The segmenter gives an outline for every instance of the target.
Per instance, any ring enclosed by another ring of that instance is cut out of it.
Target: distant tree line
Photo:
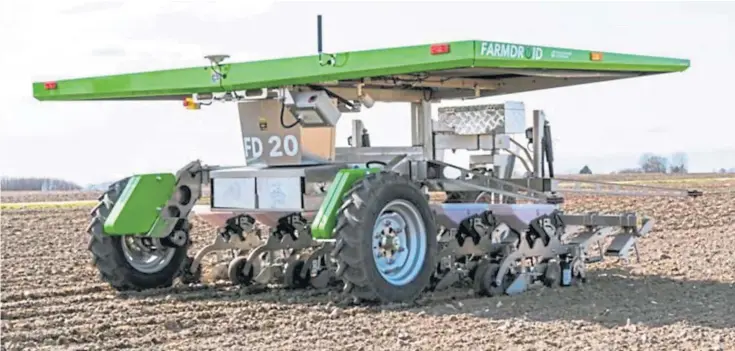
[[[640,157],[637,168],[622,169],[616,173],[623,174],[645,173],[676,174],[684,174],[688,173],[688,157],[686,153],[681,152],[677,152],[668,157],[651,153],[645,153]]]
[[[0,190],[5,191],[59,191],[80,190],[83,188],[75,183],[65,180],[50,178],[18,178],[4,177],[0,179]]]
[[[688,173],[688,157],[686,153],[681,152],[677,152],[668,157],[651,153],[646,153],[641,156],[638,163],[638,167],[623,169],[612,173],[625,174],[652,173],[684,174]],[[593,173],[589,166],[586,165],[580,169],[579,174],[593,174]],[[724,173],[735,173],[735,169],[726,170],[724,167],[715,172]]]

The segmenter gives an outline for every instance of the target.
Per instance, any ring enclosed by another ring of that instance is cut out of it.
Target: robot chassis
[[[549,126],[542,111],[533,111],[534,125],[525,129],[525,107],[520,103],[439,108],[439,120],[432,120],[430,102],[412,103],[412,147],[372,147],[360,120],[353,120],[352,147],[335,148],[334,162],[304,152],[300,160],[286,162],[265,156],[247,138],[259,138],[248,126],[259,115],[258,123],[275,125],[276,134],[284,135],[288,129],[281,119],[286,106],[294,116],[303,116],[311,110],[334,126],[340,111],[326,107],[310,108],[328,101],[327,93],[314,95],[317,102],[306,107],[297,104],[304,94],[314,94],[315,90],[276,89],[238,103],[249,167],[208,167],[193,161],[176,174],[176,194],[169,203],[178,202],[169,215],[173,220],[161,231],[173,233],[159,240],[142,237],[137,245],[154,251],[165,246],[187,248],[190,244],[187,215],[192,210],[204,218],[230,216],[219,228],[214,242],[184,260],[178,275],[184,284],[200,281],[202,258],[215,251],[232,251],[234,257],[228,265],[228,278],[236,285],[281,283],[289,288],[322,288],[342,280],[345,291],[358,300],[411,301],[427,290],[441,290],[469,278],[477,294],[489,296],[521,293],[538,281],[549,287],[570,286],[586,280],[587,265],[611,256],[627,260],[631,251],[637,255],[636,240],[651,231],[653,220],[632,214],[566,214],[557,207],[563,202],[553,177],[553,154]],[[440,161],[442,151],[461,149],[487,152],[472,156],[469,170]],[[687,191],[636,186],[638,192],[622,193],[628,195],[692,196]],[[193,207],[207,181],[212,186],[212,208],[199,212]],[[323,201],[339,207],[334,226],[322,225],[325,220]],[[516,159],[529,171],[526,178],[510,178]],[[449,199],[443,203],[429,203],[429,192],[445,192]],[[509,136],[523,132],[531,145],[530,151]],[[125,187],[118,183],[104,199],[111,200],[115,191]],[[348,192],[329,191],[342,185]],[[460,176],[445,176],[450,169]],[[270,191],[260,186],[271,182]],[[589,254],[595,246],[599,251],[594,255]],[[169,281],[153,283],[164,287]]]
[[[215,101],[237,102],[246,162],[246,167],[203,166],[198,160],[173,173],[135,175],[111,185],[91,214],[89,248],[102,278],[118,290],[140,290],[171,286],[178,277],[184,284],[200,281],[202,258],[213,252],[233,252],[227,275],[237,285],[281,283],[290,288],[324,287],[342,281],[345,292],[358,299],[388,302],[409,302],[426,290],[440,290],[469,279],[479,295],[517,294],[539,281],[548,287],[569,286],[586,280],[587,265],[611,256],[626,260],[633,251],[637,257],[636,241],[651,230],[654,220],[633,214],[568,214],[559,209],[564,192],[634,196],[699,196],[701,192],[554,178],[551,130],[542,110],[533,110],[533,126],[525,128],[525,106],[521,102],[441,108],[435,121],[430,103],[451,99],[475,98],[686,70],[690,61],[484,41],[468,41],[338,54],[322,53],[320,15],[318,19],[318,67],[307,57],[223,65],[226,55],[209,55],[210,67],[34,83],[34,96],[40,100],[183,100],[186,109],[198,109]],[[360,121],[354,119],[350,147],[335,148],[334,131],[341,114],[372,107],[375,101],[411,103],[412,144],[408,147],[373,147]],[[219,226],[214,242],[190,257],[191,212]],[[468,169],[442,162],[445,150],[473,150]],[[195,206],[207,182],[212,190],[211,206]],[[443,203],[429,202],[431,192],[448,195]],[[513,178],[517,162],[527,171],[523,178]],[[514,134],[526,134],[527,147],[513,138]]]

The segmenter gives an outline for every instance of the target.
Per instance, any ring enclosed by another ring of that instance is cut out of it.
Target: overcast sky
[[[4,103],[0,113],[0,145],[3,175],[50,175],[84,183],[105,181],[139,172],[175,169],[198,157],[210,164],[240,164],[244,161],[235,104],[223,104],[196,111],[186,111],[179,102],[77,102],[38,102],[32,98],[31,82],[46,80],[201,65],[205,54],[227,53],[236,61],[314,54],[316,50],[315,14],[324,14],[325,50],[331,52],[474,39],[685,58],[692,59],[692,67],[684,73],[596,84],[492,98],[486,101],[523,100],[529,108],[543,108],[553,125],[558,167],[561,171],[579,169],[585,162],[600,173],[634,165],[640,152],[670,153],[688,151],[692,171],[708,171],[721,167],[735,167],[735,117],[732,111],[735,52],[735,3],[594,2],[584,3],[423,2],[402,3],[312,2],[278,3],[257,0],[177,1],[93,1],[65,0],[44,2],[6,1],[0,7],[0,65],[5,69],[0,79],[0,92]],[[407,145],[410,141],[408,106],[378,106],[360,115],[370,131],[374,145]],[[351,118],[343,118],[338,128],[338,143],[345,145]],[[377,128],[388,123],[399,123],[392,129]]]

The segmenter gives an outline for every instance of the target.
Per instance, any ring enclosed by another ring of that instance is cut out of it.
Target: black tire
[[[202,266],[198,264],[198,269],[194,272],[189,271],[194,259],[190,257],[186,257],[182,265],[182,270],[181,274],[179,278],[181,283],[186,284],[196,284],[201,282]]]
[[[508,275],[504,276],[502,280],[502,284],[500,286],[496,285],[494,281],[497,276],[500,269],[500,264],[496,263],[492,263],[488,265],[487,269],[482,272],[482,276],[476,278],[481,282],[482,286],[482,292],[487,296],[494,297],[503,295],[510,284],[509,277]]]
[[[409,302],[415,300],[430,284],[431,277],[436,268],[437,242],[437,232],[433,214],[428,202],[420,188],[407,178],[396,173],[384,172],[369,174],[355,184],[346,195],[339,214],[333,237],[337,239],[336,248],[332,255],[337,258],[338,264],[336,276],[345,282],[345,291],[357,298],[368,301],[397,302]],[[389,202],[400,199],[406,201],[415,207],[421,218],[426,233],[426,254],[415,278],[406,284],[399,286],[393,285],[383,277],[376,267],[372,244],[373,226],[381,211]]]
[[[92,255],[93,264],[97,267],[101,278],[118,291],[140,291],[150,289],[163,288],[172,286],[174,281],[180,274],[187,255],[188,245],[174,249],[175,253],[165,267],[155,273],[145,273],[138,270],[131,265],[126,258],[122,247],[124,236],[110,236],[105,234],[103,224],[130,178],[127,178],[111,185],[91,214],[92,218],[87,230],[90,235],[88,248]],[[183,224],[180,229],[189,231],[189,224]]]
[[[251,284],[254,276],[254,268],[251,264],[249,270],[247,274],[243,271],[247,263],[247,256],[237,256],[229,263],[228,268],[228,276],[233,285],[240,286],[246,286]]]
[[[291,262],[286,263],[284,271],[284,284],[287,288],[294,289],[303,289],[309,286],[310,280],[310,270],[307,270],[307,274],[306,277],[301,278],[300,273],[305,264],[304,260],[296,260]]]
[[[562,273],[562,269],[560,264],[556,261],[550,261],[548,263],[542,279],[544,286],[551,288],[555,288],[561,286]]]
[[[480,296],[487,296],[487,291],[485,287],[484,280],[486,271],[490,268],[491,263],[487,261],[483,261],[477,265],[473,270],[472,276],[473,284],[473,289],[475,293]]]

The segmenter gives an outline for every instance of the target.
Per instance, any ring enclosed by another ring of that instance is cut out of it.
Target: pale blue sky
[[[606,172],[634,165],[641,152],[671,153],[689,151],[691,171],[708,171],[721,167],[735,167],[735,119],[732,111],[735,52],[735,3],[595,2],[579,3],[559,2],[529,3],[476,2],[344,3],[233,1],[92,1],[68,0],[42,3],[5,1],[0,10],[1,67],[6,70],[0,80],[0,92],[5,101],[0,112],[0,142],[2,175],[46,175],[71,179],[81,183],[105,181],[135,173],[177,168],[198,157],[210,164],[239,164],[244,161],[235,104],[224,104],[197,111],[186,111],[179,102],[40,103],[31,98],[31,81],[201,65],[205,54],[226,53],[238,61],[315,53],[315,15],[324,14],[325,50],[342,51],[470,39],[476,39],[687,58],[692,60],[692,67],[685,73],[588,85],[493,98],[485,101],[523,100],[529,108],[543,108],[553,125],[559,171],[575,170],[589,162],[593,170]],[[407,145],[410,141],[408,107],[401,105],[379,105],[361,115],[376,145]],[[338,128],[339,144],[345,145],[351,118],[343,118]]]

